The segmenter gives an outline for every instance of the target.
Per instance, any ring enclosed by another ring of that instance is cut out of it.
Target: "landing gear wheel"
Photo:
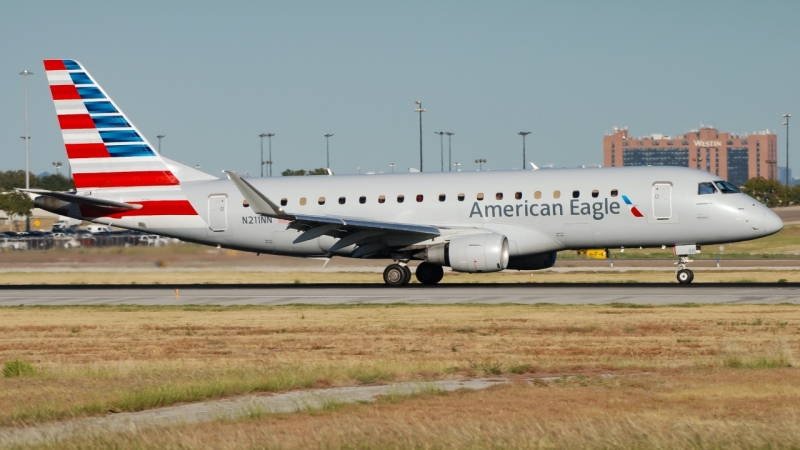
[[[410,268],[406,265],[401,265],[406,275],[405,276],[405,280],[403,284],[404,285],[408,284],[411,280],[412,278],[412,274]]]
[[[386,284],[392,286],[401,286],[407,284],[410,279],[410,270],[405,266],[398,264],[392,264],[387,266],[383,274],[383,278]]]
[[[416,278],[421,284],[428,285],[433,285],[438,283],[443,277],[443,270],[441,266],[427,262],[423,262],[416,268]]]
[[[677,272],[677,278],[679,283],[682,284],[688,284],[692,282],[694,278],[694,275],[692,270],[688,269],[682,269]]]

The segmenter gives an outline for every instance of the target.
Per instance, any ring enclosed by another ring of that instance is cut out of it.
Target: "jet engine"
[[[449,266],[455,271],[472,273],[501,271],[509,265],[509,245],[506,236],[494,233],[481,233],[454,237],[447,243],[434,245],[428,248],[425,253],[425,259],[429,262],[445,266]]]

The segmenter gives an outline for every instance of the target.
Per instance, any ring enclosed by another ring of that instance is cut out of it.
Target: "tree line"
[[[0,171],[0,210],[5,211],[8,216],[19,215],[29,216],[34,206],[33,202],[28,195],[14,190],[16,188],[25,188],[25,170],[18,170],[16,171]],[[56,191],[69,191],[74,189],[74,184],[70,179],[61,174],[51,174],[43,177],[39,177],[32,173],[29,173],[29,184],[31,189],[42,189]]]
[[[29,176],[30,188],[37,189],[42,189],[56,191],[67,191],[75,189],[72,180],[59,173],[47,175],[43,177],[39,177],[30,172]],[[25,171],[21,170],[0,172],[0,192],[5,192],[13,190],[15,188],[25,188]]]
[[[799,205],[800,203],[800,185],[788,187],[776,180],[769,180],[759,177],[757,178],[752,178],[745,183],[742,187],[742,191],[769,207]]]

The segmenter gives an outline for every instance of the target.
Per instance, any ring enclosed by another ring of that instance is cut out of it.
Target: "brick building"
[[[777,136],[769,131],[759,132],[745,136],[719,132],[716,128],[706,127],[697,130],[693,130],[685,134],[670,136],[658,134],[635,138],[628,135],[627,128],[614,128],[614,133],[603,137],[604,166],[681,166],[695,168],[713,173],[738,186],[743,185],[748,179],[759,176],[768,179],[778,179],[777,168]]]

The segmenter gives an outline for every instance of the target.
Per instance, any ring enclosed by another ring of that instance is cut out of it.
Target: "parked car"
[[[26,250],[28,247],[28,242],[12,238],[0,238],[0,247],[3,251],[14,250]]]

